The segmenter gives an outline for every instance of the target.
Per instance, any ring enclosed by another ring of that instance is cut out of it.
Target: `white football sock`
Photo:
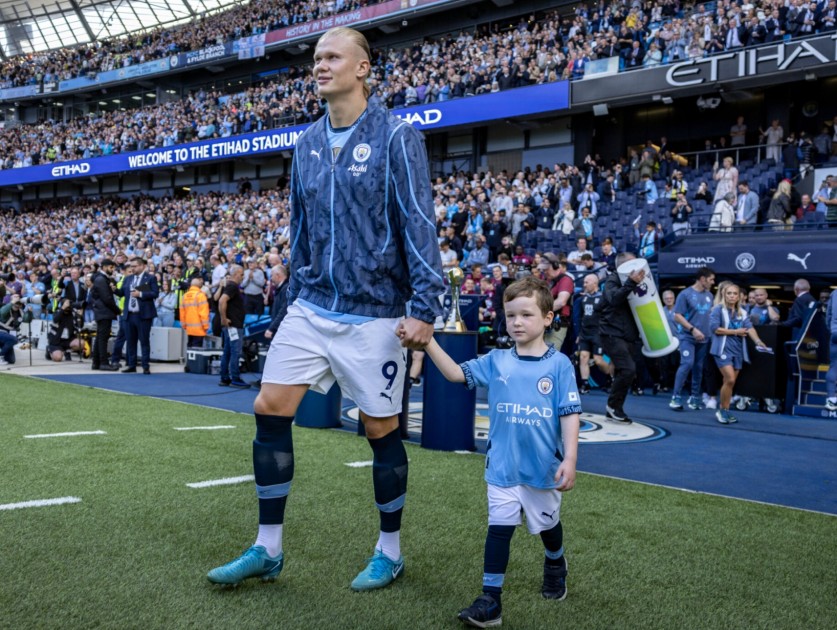
[[[268,555],[275,558],[282,552],[282,543],[283,525],[269,525],[259,524],[258,533],[255,545],[259,545],[264,547]]]
[[[395,561],[399,560],[401,556],[400,547],[400,530],[395,532],[380,532],[378,541],[376,545],[376,549],[381,550],[384,555],[391,560]]]

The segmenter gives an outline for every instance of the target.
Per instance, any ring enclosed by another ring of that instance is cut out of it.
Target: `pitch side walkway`
[[[668,409],[668,397],[629,397],[625,409],[637,422],[627,428],[604,419],[605,397],[597,392],[583,397],[584,410],[579,465],[580,471],[648,483],[822,512],[837,515],[837,420],[799,418],[750,412],[738,412],[739,424],[725,426],[716,423],[711,411],[675,412]],[[91,372],[88,364],[38,364],[32,367],[15,366],[11,372],[62,382],[194,404],[250,415],[257,390],[237,390],[217,386],[217,376],[185,374],[178,364],[152,364],[152,375]],[[414,388],[411,403],[411,434],[420,431],[421,409],[421,388]],[[356,426],[351,401],[344,400],[344,428],[353,432]],[[478,405],[477,437],[484,435],[486,423],[484,405]],[[244,375],[250,381],[255,375]]]

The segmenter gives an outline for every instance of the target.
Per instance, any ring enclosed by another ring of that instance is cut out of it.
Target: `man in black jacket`
[[[92,304],[97,330],[93,355],[92,370],[117,371],[119,368],[108,363],[107,343],[110,336],[113,319],[117,318],[121,312],[115,301],[111,277],[115,270],[115,263],[109,259],[105,259],[102,263],[100,270],[93,275],[93,286],[91,290]]]
[[[611,273],[606,280],[601,301],[599,305],[600,313],[599,327],[601,342],[604,351],[611,359],[613,370],[613,379],[606,409],[607,418],[623,424],[629,424],[633,421],[624,413],[623,405],[636,374],[636,368],[633,358],[633,347],[639,339],[639,333],[628,303],[628,297],[645,276],[644,270],[633,271],[623,284],[617,272]],[[616,268],[635,257],[633,253],[623,252],[616,256]]]

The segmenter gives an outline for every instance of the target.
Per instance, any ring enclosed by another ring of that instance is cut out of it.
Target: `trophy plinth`
[[[447,272],[447,274],[451,290],[452,301],[451,306],[451,311],[444,328],[444,332],[457,332],[461,333],[468,331],[462,319],[460,309],[460,298],[461,286],[464,280],[464,273],[461,268],[455,267]]]

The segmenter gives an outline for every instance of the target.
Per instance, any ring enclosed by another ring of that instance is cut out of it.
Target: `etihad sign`
[[[830,36],[806,40],[794,41],[724,53],[671,65],[667,70],[665,79],[667,84],[674,87],[684,87],[725,80],[749,77],[785,71],[801,65],[809,69],[821,65],[837,62],[837,34]],[[806,59],[812,60],[803,64],[798,63]]]
[[[89,163],[83,163],[62,165],[53,167],[51,173],[53,177],[64,177],[76,175],[81,175],[89,173],[91,168]]]

